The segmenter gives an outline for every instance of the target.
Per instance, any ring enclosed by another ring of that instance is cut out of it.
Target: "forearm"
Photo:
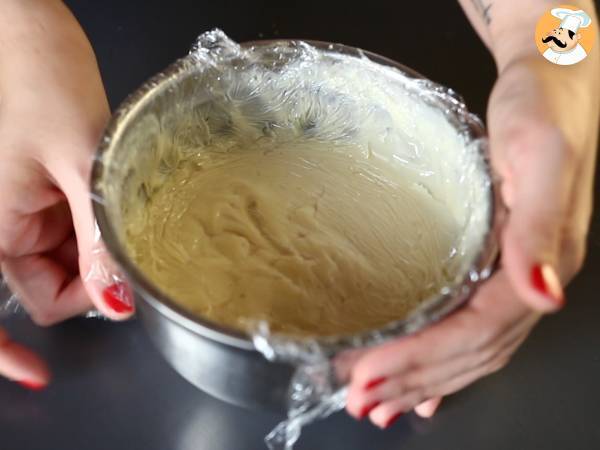
[[[518,2],[514,0],[458,0],[469,20],[483,41],[490,50],[496,62],[499,72],[503,71],[511,62],[537,52],[535,43],[533,38],[537,22],[544,12],[558,5],[555,1],[545,0],[528,0],[526,7],[519,8]],[[570,4],[586,11],[592,16],[592,23],[598,23],[593,0],[572,0]],[[590,67],[597,63],[598,55],[590,55]]]
[[[546,61],[539,53],[534,38],[537,22],[545,12],[556,6],[555,2],[544,0],[527,0],[527,7],[517,10],[514,0],[459,0],[472,24],[488,47],[495,60],[499,74],[499,81],[496,85],[490,103],[495,105],[495,98],[514,99],[531,94],[532,89],[540,92],[538,102],[543,105],[543,113],[561,129],[572,148],[592,153],[596,152],[598,123],[600,112],[600,85],[598,77],[600,70],[600,47],[597,35],[594,47],[584,60],[571,66],[559,66]],[[571,4],[587,12],[592,17],[592,24],[597,24],[598,19],[592,0],[572,0]],[[532,73],[536,79],[525,85],[523,79],[529,79]],[[561,114],[566,106],[569,110],[569,114]],[[499,107],[492,108],[497,115]]]
[[[90,44],[78,23],[61,0],[1,0],[0,5],[0,87],[12,86],[16,83],[23,84],[42,77],[57,80],[73,78],[67,72],[81,72],[82,77],[98,70]]]
[[[106,108],[106,99],[95,56],[87,37],[74,17],[61,0],[0,0],[0,94],[5,109],[12,105],[12,111],[25,110],[41,103],[60,105],[60,111],[92,111],[99,110],[95,105],[101,104],[98,123],[103,122]],[[76,120],[95,120],[94,117],[71,118],[72,126],[76,125]]]

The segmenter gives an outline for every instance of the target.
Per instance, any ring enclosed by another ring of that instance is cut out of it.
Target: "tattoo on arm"
[[[479,13],[487,26],[491,23],[491,16],[490,11],[492,6],[492,2],[485,0],[471,0],[471,2],[475,8]]]

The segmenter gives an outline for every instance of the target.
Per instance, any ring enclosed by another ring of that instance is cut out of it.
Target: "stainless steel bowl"
[[[91,188],[93,195],[93,208],[104,243],[135,289],[137,311],[143,324],[157,347],[171,365],[190,382],[211,395],[231,403],[252,408],[261,407],[281,411],[287,408],[288,387],[294,368],[288,364],[268,361],[255,349],[249,336],[204,320],[191,314],[182,308],[145,277],[125,251],[116,222],[121,206],[118,196],[131,195],[124,191],[133,168],[143,166],[148,152],[128,151],[131,146],[143,147],[144,134],[138,132],[132,139],[130,130],[135,127],[146,127],[144,123],[168,107],[177,107],[178,103],[189,101],[190,93],[199,91],[201,65],[189,56],[178,61],[147,82],[125,100],[111,120],[98,149],[92,173]],[[497,255],[495,234],[499,216],[497,189],[491,188],[489,228],[484,244],[470,274],[465,275],[461,288],[429,300],[414,314],[394,326],[395,333],[399,335],[410,333],[439,319],[452,312],[466,301],[482,278],[488,275]],[[400,64],[378,55],[343,45],[318,42],[308,42],[316,48],[362,58],[367,57],[374,62],[396,68],[413,78],[423,78],[416,72]],[[464,132],[474,139],[481,139],[481,151],[486,152],[485,132],[479,120],[470,115],[468,120],[461,123]],[[348,338],[329,339],[326,343],[332,350],[343,347]],[[274,45],[274,41],[259,41],[245,44],[244,48]],[[277,45],[285,46],[299,45],[294,41],[276,41]],[[452,105],[446,104],[449,113],[452,117]],[[152,146],[152,136],[148,136],[147,144]],[[154,132],[151,124],[147,132]]]

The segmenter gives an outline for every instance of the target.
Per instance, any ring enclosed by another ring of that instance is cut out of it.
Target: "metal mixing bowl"
[[[124,101],[111,120],[98,149],[92,173],[91,188],[93,195],[93,208],[104,244],[135,289],[138,315],[154,343],[167,360],[180,374],[197,387],[222,400],[247,407],[264,407],[274,410],[285,410],[287,405],[288,387],[294,368],[288,364],[268,361],[255,349],[249,336],[207,321],[191,314],[165,295],[143,275],[124,249],[115,218],[121,205],[118,196],[128,194],[122,191],[132,170],[144,165],[144,152],[127,151],[133,146],[145,145],[137,141],[146,137],[138,135],[133,145],[128,130],[159,114],[166,107],[177,107],[177,102],[189,102],[191,93],[201,81],[198,74],[203,68],[188,56],[176,62],[146,83]],[[429,300],[414,314],[396,325],[395,330],[398,335],[410,333],[437,320],[452,312],[469,298],[477,284],[488,275],[497,255],[496,236],[498,209],[497,189],[491,187],[489,199],[490,203],[489,228],[484,245],[473,267],[475,270],[466,275],[461,288]],[[361,58],[366,57],[379,64],[395,67],[411,77],[422,78],[419,74],[404,66],[379,55],[342,45],[318,42],[309,42],[313,47]],[[474,139],[481,139],[481,152],[486,152],[485,132],[480,122],[473,118],[466,125],[467,133]],[[273,45],[273,41],[259,41],[246,44],[243,47]],[[278,45],[296,45],[295,41],[277,41]],[[329,343],[343,346],[344,338]],[[148,136],[148,145],[152,145],[152,136]]]

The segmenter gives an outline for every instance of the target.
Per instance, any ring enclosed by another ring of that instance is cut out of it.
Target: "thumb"
[[[77,242],[79,257],[79,271],[85,288],[93,303],[100,312],[107,317],[116,320],[123,320],[132,315],[134,311],[133,294],[126,280],[110,257],[100,239],[100,235],[94,221],[88,184],[91,162],[80,166],[85,168],[77,170],[73,167],[62,167],[60,176],[56,176],[70,206]]]
[[[501,151],[503,155],[503,197],[510,211],[507,224],[502,234],[502,263],[519,297],[534,310],[545,313],[559,310],[564,305],[564,296],[557,270],[561,236],[573,172],[570,164],[568,146],[560,130],[533,115],[525,114],[515,114],[514,126],[490,121],[490,145],[493,152]]]

